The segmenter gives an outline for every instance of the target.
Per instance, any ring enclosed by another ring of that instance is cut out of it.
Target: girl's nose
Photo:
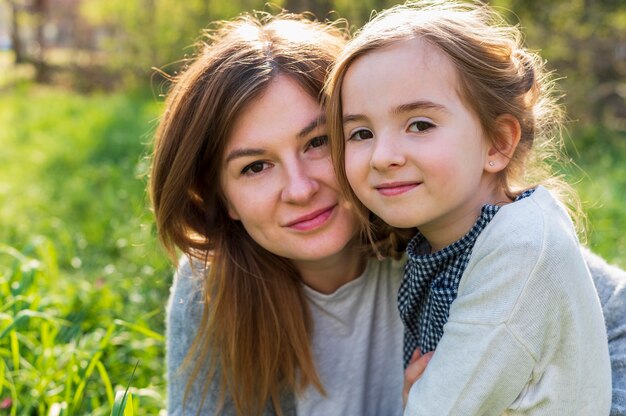
[[[392,136],[384,137],[379,136],[375,141],[372,151],[370,162],[371,168],[381,171],[395,168],[404,165],[406,161],[406,159],[402,151],[398,147]]]
[[[318,191],[320,186],[318,181],[313,177],[310,174],[306,168],[304,161],[298,160],[292,166],[288,166],[286,170],[286,179],[281,196],[283,201],[296,204],[308,202],[313,195]]]

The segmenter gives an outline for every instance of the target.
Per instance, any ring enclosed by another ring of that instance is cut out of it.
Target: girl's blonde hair
[[[486,137],[500,149],[497,119],[499,115],[510,114],[519,121],[521,128],[521,139],[505,170],[499,173],[498,183],[512,200],[524,190],[539,183],[546,184],[568,204],[573,215],[579,212],[579,203],[570,187],[552,172],[552,163],[557,160],[564,114],[556,96],[554,81],[544,69],[544,60],[523,46],[522,33],[518,27],[509,25],[496,11],[483,3],[450,1],[425,0],[412,2],[393,7],[378,14],[357,33],[340,55],[327,82],[326,97],[327,120],[330,132],[333,163],[340,183],[347,199],[357,206],[363,223],[366,227],[373,222],[375,227],[380,227],[378,219],[372,216],[358,200],[349,187],[344,166],[345,148],[342,119],[341,88],[347,69],[359,57],[405,40],[420,38],[442,51],[449,57],[458,74],[460,97],[477,116]]]
[[[281,75],[290,77],[314,98],[319,99],[328,69],[345,44],[346,32],[336,27],[312,21],[300,15],[283,14],[273,17],[262,13],[215,24],[199,45],[197,55],[173,81],[155,138],[149,188],[160,240],[176,264],[176,248],[195,260],[191,264],[204,263],[204,310],[197,337],[183,365],[192,368],[185,395],[199,376],[199,369],[208,361],[210,369],[209,376],[203,381],[205,398],[212,381],[217,377],[222,405],[226,396],[231,399],[238,414],[249,415],[261,413],[269,401],[278,414],[282,414],[280,398],[286,389],[298,392],[310,383],[323,393],[323,388],[315,368],[310,344],[312,323],[299,275],[290,262],[263,249],[248,234],[240,222],[229,217],[220,187],[223,154],[235,119],[268,88],[272,80]]]

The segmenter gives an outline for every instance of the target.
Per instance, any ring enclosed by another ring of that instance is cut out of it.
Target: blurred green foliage
[[[587,245],[610,261],[626,269],[626,237],[624,233],[626,226],[626,132],[612,130],[599,126],[589,126],[572,130],[572,137],[566,140],[566,152],[571,158],[571,163],[565,164],[561,169],[569,183],[573,184],[582,201],[584,212],[587,218]]]
[[[626,2],[617,0],[557,0],[549,2],[537,0],[493,0],[487,2],[503,14],[509,22],[522,26],[529,47],[540,52],[547,61],[549,69],[555,70],[560,78],[570,116],[575,120],[585,123],[601,123],[611,128],[626,129]],[[190,0],[183,2],[172,0],[149,0],[137,1],[115,0],[94,0],[82,3],[80,11],[83,18],[92,25],[100,29],[100,46],[107,54],[106,63],[127,85],[145,82],[151,67],[158,67],[171,74],[180,69],[183,57],[194,55],[194,41],[199,39],[203,28],[210,27],[210,22],[234,17],[243,10],[276,11],[283,7],[293,12],[314,11],[319,19],[347,18],[353,31],[367,21],[373,10],[380,10],[402,2],[390,0],[366,0],[358,2],[346,0],[278,0],[269,4],[259,0],[210,1],[204,0]]]

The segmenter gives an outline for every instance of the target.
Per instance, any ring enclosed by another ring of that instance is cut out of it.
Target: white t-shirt
[[[397,308],[396,298],[402,274],[404,261],[385,260],[381,262],[373,258],[368,263],[364,272],[360,277],[344,285],[330,295],[321,294],[305,286],[305,294],[309,297],[314,326],[312,345],[316,367],[326,392],[326,398],[311,386],[302,394],[296,397],[297,414],[301,416],[316,415],[350,415],[369,416],[401,415],[402,411],[402,397],[403,377],[402,354],[403,331]]]

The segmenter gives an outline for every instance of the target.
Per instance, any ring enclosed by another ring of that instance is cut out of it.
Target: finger
[[[421,351],[419,347],[417,347],[414,351],[409,361],[409,365],[410,364],[414,362],[422,356]]]
[[[420,377],[426,368],[428,363],[433,356],[434,352],[432,351],[420,357],[413,362],[409,363],[405,371],[405,380],[412,384]]]
[[[427,366],[429,362],[432,358],[434,354],[434,351],[431,351],[418,358],[413,362],[409,363],[405,371],[405,374],[403,390],[403,403],[405,406],[407,401],[409,392],[413,384],[421,377]],[[415,351],[414,354],[415,357]]]

